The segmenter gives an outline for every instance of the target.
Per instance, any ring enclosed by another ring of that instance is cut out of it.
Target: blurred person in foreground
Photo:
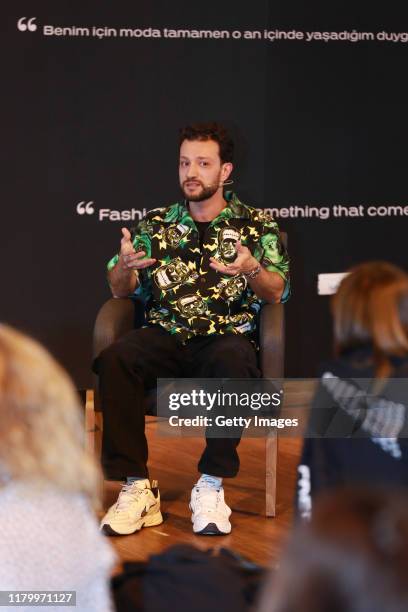
[[[270,578],[264,591],[258,612],[405,612],[408,608],[408,498],[405,492],[398,492],[389,490],[344,488],[333,494],[323,495],[317,503],[311,521],[300,523],[291,538],[289,545],[278,572]]]
[[[397,267],[385,262],[368,262],[356,266],[342,281],[332,301],[332,311],[334,322],[334,338],[336,358],[321,365],[319,385],[312,406],[308,430],[298,471],[297,508],[301,517],[310,518],[313,500],[320,491],[347,484],[408,485],[407,405],[408,399],[408,275]]]
[[[112,610],[109,588],[109,578],[115,559],[112,549],[100,533],[92,508],[97,506],[100,477],[98,468],[84,446],[84,426],[77,394],[68,376],[44,348],[33,340],[5,325],[0,325],[0,521],[1,528],[0,549],[0,590],[17,591],[76,591],[76,610],[106,612]],[[41,606],[34,609],[60,610],[57,605],[48,604],[46,608]]]

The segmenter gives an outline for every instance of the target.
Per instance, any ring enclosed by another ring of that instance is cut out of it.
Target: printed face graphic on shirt
[[[165,242],[173,248],[177,248],[181,241],[190,231],[190,227],[181,223],[168,227],[164,234]]]
[[[161,290],[165,291],[173,288],[178,285],[180,285],[187,281],[190,277],[194,275],[185,263],[178,257],[167,264],[161,266],[153,272],[154,278],[157,285]]]
[[[232,227],[227,227],[220,230],[218,234],[218,251],[222,261],[225,263],[229,263],[235,259],[236,255],[236,242],[241,239],[240,232],[236,228]]]
[[[270,265],[268,264],[278,263],[282,260],[284,253],[281,243],[276,233],[271,233],[262,238],[261,242],[263,249],[263,257],[262,257],[264,265]]]
[[[182,315],[187,318],[191,318],[195,316],[199,316],[203,315],[206,311],[206,304],[202,297],[198,295],[194,294],[190,294],[182,297],[177,302],[177,306]]]
[[[229,321],[234,325],[235,329],[241,333],[245,333],[247,331],[251,329],[251,318],[249,314],[245,312],[229,316]]]
[[[240,298],[242,294],[245,290],[247,285],[247,280],[243,275],[239,275],[228,279],[223,279],[217,286],[220,290],[221,296],[227,301],[232,301]]]

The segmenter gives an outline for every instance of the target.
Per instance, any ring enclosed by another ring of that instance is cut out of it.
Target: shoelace
[[[220,509],[218,507],[221,500],[220,491],[221,490],[208,487],[196,487],[197,497],[197,501],[200,505],[202,509],[208,512],[216,512]],[[216,495],[213,494],[216,493]]]
[[[123,485],[116,504],[115,511],[119,511],[126,510],[131,503],[138,500],[144,492],[145,490],[134,486],[133,487],[134,483],[130,483]]]

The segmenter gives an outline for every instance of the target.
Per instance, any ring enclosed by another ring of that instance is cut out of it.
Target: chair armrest
[[[129,331],[134,328],[135,308],[133,300],[129,298],[111,298],[102,305],[97,315],[94,328],[93,343],[93,358],[97,357],[103,349],[107,347],[120,337]]]
[[[94,327],[93,342],[93,358],[95,359],[100,353],[104,349],[125,334],[141,324],[144,319],[145,306],[142,300],[133,298],[111,298],[102,305],[97,315]],[[98,390],[98,379],[95,374],[93,382],[94,390],[94,404],[95,410],[100,411],[100,404]]]
[[[284,374],[284,306],[280,303],[276,304],[266,304],[262,307],[260,315],[260,328],[259,332],[260,354],[260,367],[264,378],[282,378]]]

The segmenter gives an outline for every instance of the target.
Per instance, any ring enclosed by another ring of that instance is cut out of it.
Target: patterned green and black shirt
[[[140,284],[135,293],[147,300],[147,324],[163,326],[170,334],[178,334],[181,342],[198,335],[233,333],[248,335],[255,340],[257,319],[262,302],[253,292],[244,275],[229,276],[218,273],[209,266],[211,256],[225,263],[231,263],[236,257],[235,243],[239,240],[250,249],[253,256],[268,270],[278,273],[286,282],[281,301],[285,302],[289,296],[289,258],[280,238],[278,226],[273,219],[262,211],[245,205],[231,192],[225,192],[227,205],[206,229],[201,250],[197,227],[189,212],[185,201],[149,211],[133,231],[133,244],[136,251],[146,251],[146,257],[158,260],[153,266],[139,271]],[[115,266],[118,260],[118,254],[107,263],[109,271]]]

